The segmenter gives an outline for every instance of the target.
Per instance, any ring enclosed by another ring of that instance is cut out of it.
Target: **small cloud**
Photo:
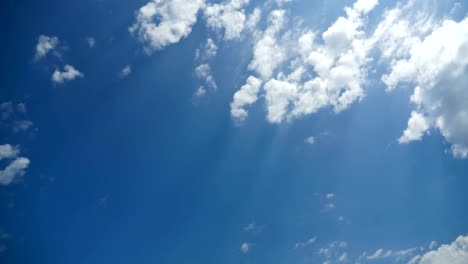
[[[92,37],[87,37],[86,40],[87,43],[90,48],[93,48],[94,47],[96,42],[94,38]]]
[[[261,232],[264,228],[265,227],[261,225],[257,225],[255,222],[251,222],[253,223],[250,223],[242,229],[244,229],[244,231],[249,232]]]
[[[311,136],[312,137],[308,137],[306,140],[305,138],[305,142],[311,145],[313,145],[315,142],[315,137]]]
[[[132,72],[131,67],[130,65],[126,65],[121,71],[119,74],[119,77],[123,79],[124,78],[128,77],[131,73]]]
[[[431,241],[429,245],[429,249],[432,250],[436,247],[437,247],[438,243],[435,241]]]
[[[0,185],[8,185],[13,182],[14,179],[18,176],[23,176],[30,163],[29,159],[22,157],[18,157],[20,158],[17,158],[8,165],[4,169],[0,171]]]
[[[35,55],[34,60],[37,61],[45,57],[49,52],[53,50],[57,47],[59,43],[59,39],[58,38],[53,36],[51,37],[43,35],[40,35],[38,39],[38,43],[36,45],[36,51]]]
[[[251,250],[254,245],[254,244],[246,242],[244,242],[241,246],[240,250],[241,250],[242,253],[246,254],[251,251]]]
[[[8,119],[12,116],[14,112],[13,110],[13,106],[12,102],[4,102],[0,104],[1,119],[3,120],[7,120]]]
[[[213,76],[212,77],[210,65],[206,64],[202,64],[195,68],[195,73],[197,77],[201,80],[203,80],[208,87],[215,89],[217,89],[217,86]]]
[[[296,249],[306,247],[313,244],[317,241],[317,237],[313,237],[304,242],[298,242],[295,244],[294,249]]]
[[[27,108],[25,104],[23,103],[18,103],[16,108],[17,112],[21,113],[25,113],[27,112]]]
[[[33,122],[28,120],[19,120],[21,121],[16,121],[13,126],[13,132],[15,133],[20,132],[24,132],[28,131],[32,126],[33,128]]]
[[[81,78],[85,75],[84,74],[74,68],[73,66],[69,65],[65,65],[64,70],[62,73],[60,70],[56,69],[52,76],[52,81],[57,84],[62,84],[66,81],[70,81],[75,79],[79,77]]]
[[[205,95],[206,93],[206,88],[205,90],[204,86],[200,86],[195,93],[196,98],[197,97],[201,97]]]
[[[0,160],[7,159],[16,158],[20,151],[18,147],[13,146],[9,144],[3,144],[5,145],[0,145]]]

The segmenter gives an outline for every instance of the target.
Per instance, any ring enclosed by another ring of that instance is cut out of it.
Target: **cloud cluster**
[[[18,157],[20,151],[18,147],[15,147],[8,144],[0,145],[0,161],[5,159],[12,160],[4,169],[0,170],[0,185],[8,185],[13,182],[14,179],[18,176],[23,176],[30,163],[30,160],[24,157]]]
[[[447,141],[452,144],[451,152],[455,156],[463,158],[468,157],[468,103],[468,91],[466,87],[468,83],[468,17],[459,22],[448,19],[443,21],[432,30],[429,35],[420,38],[413,36],[407,51],[400,59],[396,59],[391,62],[390,72],[384,75],[382,79],[390,91],[402,83],[408,83],[415,86],[411,100],[416,108],[408,122],[408,127],[400,139],[400,143],[407,143],[421,138],[425,131],[431,128],[438,129]]]
[[[263,87],[267,109],[267,120],[272,123],[279,123],[313,113],[330,105],[337,113],[347,108],[354,102],[364,97],[365,93],[362,87],[366,77],[366,65],[369,60],[367,56],[371,47],[366,40],[363,30],[365,15],[377,5],[377,1],[359,0],[351,7],[345,8],[346,16],[338,18],[321,36],[309,29],[293,30],[284,30],[287,23],[286,11],[281,9],[273,10],[268,16],[268,26],[263,32],[256,34],[258,36],[253,48],[253,58],[248,68],[255,72],[265,83]],[[280,69],[285,63],[289,64],[289,74]],[[321,37],[322,43],[317,39]]]
[[[251,14],[246,15],[245,8],[250,4],[250,0],[227,0],[215,3],[207,3],[203,0],[190,1],[174,0],[152,0],[137,12],[135,24],[130,28],[145,44],[149,52],[161,49],[170,44],[176,43],[189,34],[201,9],[207,28],[223,35],[224,40],[238,39],[244,34],[252,39],[252,59],[248,65],[248,78],[234,95],[231,104],[231,116],[236,123],[248,117],[247,107],[263,97],[266,108],[266,120],[271,123],[281,123],[316,113],[324,108],[339,113],[365,97],[368,72],[380,64],[389,71],[380,78],[390,92],[403,82],[415,88],[410,101],[416,106],[409,119],[407,128],[398,140],[402,145],[420,139],[431,129],[437,129],[451,145],[450,151],[455,157],[468,158],[468,90],[464,88],[468,82],[468,18],[458,21],[445,18],[438,20],[423,8],[425,4],[415,0],[386,10],[374,30],[370,33],[367,16],[379,4],[379,0],[358,0],[344,9],[344,14],[338,18],[323,32],[304,27],[297,19],[288,19],[289,13],[285,8],[289,1],[270,1],[261,7],[254,8]],[[205,46],[197,51],[196,75],[204,81],[206,86],[216,87],[208,60],[216,55],[218,46],[209,36]],[[196,94],[205,95],[206,89],[202,84]],[[266,23],[259,23],[263,17]]]

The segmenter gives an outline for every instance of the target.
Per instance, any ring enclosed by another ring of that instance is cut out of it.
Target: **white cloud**
[[[63,84],[64,82],[73,80],[79,77],[83,77],[84,75],[73,67],[74,66],[69,65],[65,65],[64,70],[65,71],[61,71],[57,69],[56,69],[52,76],[52,81],[55,83],[59,84]]]
[[[413,111],[411,115],[411,117],[408,121],[408,126],[401,137],[399,138],[399,142],[402,143],[408,143],[412,141],[421,140],[421,139],[425,132],[429,129],[430,125],[427,119],[421,114],[414,111]]]
[[[263,33],[260,38],[255,44],[253,52],[253,59],[249,65],[249,69],[254,71],[260,75],[263,80],[267,79],[271,77],[274,71],[286,58],[285,51],[278,43],[277,39],[277,35],[284,26],[286,21],[286,14],[285,10],[275,10],[270,13],[268,21],[269,25],[267,29]]]
[[[204,17],[205,17],[207,26],[212,29],[219,32],[224,30],[224,39],[229,40],[239,38],[243,30],[244,30],[246,18],[243,7],[249,3],[249,0],[228,0],[220,4],[213,4],[207,5],[204,11]]]
[[[216,44],[213,40],[212,38],[208,38],[205,44],[200,48],[196,50],[195,60],[205,61],[210,59],[216,56],[218,48]]]
[[[260,8],[255,8],[251,14],[248,17],[245,24],[245,28],[250,31],[251,31],[257,28],[257,25],[259,22],[260,21],[262,12]]]
[[[314,136],[312,136],[308,137],[306,140],[305,138],[305,142],[311,145],[313,145],[315,142],[316,141]]]
[[[430,250],[432,250],[438,245],[437,241],[432,241],[428,244],[430,245],[428,246]]]
[[[288,108],[291,101],[297,93],[297,84],[291,83],[285,81],[281,81],[274,79],[272,79],[266,83],[264,87],[265,93],[265,97],[267,105],[267,120],[272,123],[278,123],[282,122],[288,112]]]
[[[425,264],[448,264],[446,263],[455,264],[464,264],[468,263],[468,236],[459,236],[455,241],[450,244],[440,246],[438,249],[430,251],[420,257],[415,257],[414,263]]]
[[[8,185],[18,176],[23,176],[30,163],[29,159],[23,157],[19,157],[6,166],[6,168],[0,171],[0,184],[3,185]]]
[[[9,144],[3,144],[5,145],[0,145],[0,161],[4,159],[9,159],[17,157],[20,151],[18,147],[12,146]]]
[[[381,77],[391,91],[400,83],[409,83],[415,86],[411,100],[415,105],[418,112],[424,114],[424,118],[419,114],[412,114],[408,127],[400,141],[404,143],[415,139],[419,139],[427,126],[437,128],[448,142],[452,144],[451,152],[455,156],[466,158],[468,151],[468,94],[466,87],[468,80],[468,17],[459,22],[447,19],[443,21],[440,25],[434,26],[429,34],[417,41],[412,41],[411,47],[403,58],[392,61],[390,72]]]
[[[338,262],[346,262],[348,259],[348,255],[345,251],[338,259]]]
[[[148,3],[139,9],[136,16],[136,23],[129,28],[130,32],[135,33],[146,46],[145,50],[149,53],[156,50],[159,50],[171,44],[178,43],[181,39],[186,37],[191,33],[192,27],[197,22],[197,13],[205,4],[205,0],[195,0],[191,1],[179,0],[153,0]]]
[[[251,251],[251,250],[254,245],[254,244],[246,242],[242,243],[242,244],[240,249],[242,253],[246,254]]]
[[[18,147],[14,147],[8,144],[0,145],[0,160],[7,159],[15,159],[7,165],[3,170],[0,170],[0,185],[8,185],[18,176],[23,176],[30,163],[29,159],[22,157],[18,157],[20,151]]]
[[[196,90],[195,95],[197,97],[201,97],[205,95],[206,93],[206,88],[205,90],[204,86],[201,86]]]
[[[86,40],[87,43],[90,48],[93,48],[94,47],[96,42],[94,38],[92,37],[87,37]]]
[[[250,76],[247,80],[246,84],[244,85],[234,94],[232,103],[231,104],[231,115],[233,119],[240,121],[244,120],[247,117],[248,113],[245,107],[252,104],[256,102],[258,98],[258,94],[262,81],[254,76]]]
[[[36,44],[36,48],[35,59],[36,61],[41,59],[45,57],[49,52],[53,50],[57,47],[59,43],[59,39],[58,38],[53,36],[51,37],[43,35],[40,35],[38,39],[38,43]]]
[[[195,72],[197,77],[205,82],[210,88],[217,89],[217,86],[213,76],[212,77],[210,65],[206,64],[202,64],[195,68]]]
[[[132,71],[131,68],[131,66],[130,65],[126,65],[121,71],[119,74],[120,79],[121,78],[124,78],[130,75]]]
[[[296,249],[306,247],[315,243],[316,243],[317,239],[317,237],[313,237],[304,242],[298,242],[295,244],[294,249]]]

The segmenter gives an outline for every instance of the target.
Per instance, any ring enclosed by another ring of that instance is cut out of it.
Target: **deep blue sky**
[[[349,259],[356,259],[366,250],[370,255],[379,248],[399,250],[428,245],[432,241],[449,244],[458,236],[468,233],[468,191],[468,162],[443,152],[450,146],[436,129],[422,140],[402,146],[396,141],[406,127],[412,108],[409,89],[400,89],[388,94],[379,76],[384,70],[379,68],[371,76],[364,100],[337,114],[329,109],[289,122],[270,124],[265,119],[265,109],[262,103],[251,106],[248,119],[239,126],[232,121],[229,106],[233,95],[248,75],[245,70],[251,58],[247,49],[249,41],[223,42],[211,67],[219,89],[202,98],[195,98],[193,94],[198,85],[194,73],[194,53],[209,33],[200,18],[189,37],[150,55],[145,54],[139,41],[127,31],[135,19],[135,13],[148,0],[119,0],[45,1],[7,0],[0,3],[0,73],[0,102],[26,103],[27,118],[34,123],[34,129],[18,134],[2,126],[0,144],[20,145],[22,154],[32,161],[21,181],[0,188],[0,230],[9,236],[0,243],[6,247],[0,254],[0,263],[22,264],[167,263],[319,263],[325,259],[316,252],[334,241],[346,241]],[[320,30],[326,29],[351,1],[325,3],[298,1],[291,10],[299,9],[305,21]],[[33,62],[38,35],[57,36],[61,42],[63,58],[50,56],[45,60]],[[84,77],[59,85],[52,84],[50,78],[53,70],[69,63],[84,73]],[[295,243],[317,237],[315,244],[294,250]],[[119,78],[118,72],[129,64],[133,72],[126,78]],[[326,194],[333,194],[334,209],[325,210]],[[91,49],[84,39],[89,36],[95,37],[96,45]],[[250,223],[255,223],[258,229],[251,232],[243,230]],[[251,246],[246,255],[240,249],[244,242]],[[304,139],[315,136],[315,145],[305,144]],[[392,259],[375,263],[394,263]]]

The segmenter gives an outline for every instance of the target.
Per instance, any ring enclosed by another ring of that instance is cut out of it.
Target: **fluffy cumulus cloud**
[[[58,38],[53,36],[51,37],[43,35],[40,35],[38,39],[38,43],[36,45],[36,50],[34,59],[37,61],[45,57],[49,52],[53,50],[57,47],[59,43],[59,39]]]
[[[415,35],[406,38],[403,42],[409,43],[406,52],[401,52],[401,58],[392,59],[390,71],[381,78],[391,91],[401,83],[407,83],[413,86],[414,90],[411,100],[418,112],[413,112],[408,123],[408,127],[400,139],[401,144],[415,140],[419,140],[424,132],[431,127],[438,129],[448,142],[452,144],[451,151],[453,155],[463,158],[468,157],[468,103],[468,89],[466,89],[468,81],[468,17],[459,22],[448,19],[434,26],[426,36]],[[393,41],[397,44],[401,41]]]
[[[283,47],[279,45],[277,38],[279,31],[284,27],[286,20],[286,14],[285,10],[275,10],[270,13],[268,21],[269,25],[267,29],[260,36],[256,42],[253,51],[253,60],[249,65],[249,69],[259,74],[262,79],[266,79],[270,78],[274,71],[285,59],[285,51]]]
[[[12,160],[7,166],[0,171],[0,185],[8,185],[13,182],[14,179],[18,176],[23,176],[30,163],[30,160],[24,157],[18,157],[20,151],[18,147],[14,147],[8,144],[0,145],[0,160],[6,159],[7,160]]]
[[[208,6],[204,10],[204,17],[205,17],[207,26],[212,29],[219,32],[224,31],[224,39],[228,40],[238,38],[240,37],[241,33],[244,29],[246,20],[246,16],[243,7],[249,3],[249,0],[228,0],[223,3],[206,5]]]
[[[412,259],[410,263],[427,264],[448,264],[446,263],[455,264],[463,264],[468,263],[468,236],[459,236],[455,241],[450,244],[440,246],[438,249],[430,251],[425,254],[421,256],[416,256]]]
[[[64,67],[64,71],[61,71],[57,69],[54,72],[52,76],[52,81],[57,84],[62,84],[66,82],[66,81],[70,81],[80,77],[81,77],[85,76],[79,71],[72,66],[70,65],[65,65]]]
[[[256,102],[258,98],[258,94],[262,81],[254,76],[250,76],[247,80],[246,84],[241,87],[239,91],[234,94],[233,102],[231,104],[231,115],[233,119],[241,121],[247,117],[248,113],[245,107],[252,104]]]
[[[359,0],[351,7],[345,8],[346,16],[340,17],[322,34],[318,34],[312,30],[305,28],[293,29],[286,29],[288,23],[287,12],[281,9],[273,10],[268,17],[268,25],[266,29],[255,34],[256,40],[253,49],[253,58],[248,68],[257,74],[265,82],[261,90],[264,93],[267,111],[267,120],[272,123],[279,123],[313,113],[325,107],[332,107],[337,113],[347,108],[354,102],[365,96],[363,87],[366,77],[366,65],[369,60],[368,53],[371,47],[363,31],[365,16],[377,5],[377,1],[372,0]],[[322,41],[317,40],[321,37]]]
[[[136,22],[129,28],[130,32],[135,33],[145,45],[146,51],[150,53],[155,50],[159,50],[171,44],[178,43],[182,38],[187,37],[191,32],[192,26],[196,23],[198,11],[205,5],[205,0],[199,0],[187,1],[183,0],[153,0],[140,8],[136,15]]]

